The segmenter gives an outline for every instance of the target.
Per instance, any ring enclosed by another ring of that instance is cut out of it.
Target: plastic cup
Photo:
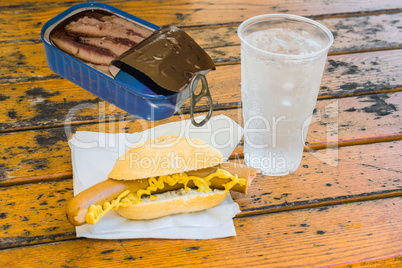
[[[319,90],[328,51],[333,42],[333,35],[326,27],[312,20],[300,16],[280,14],[269,14],[251,18],[243,22],[238,29],[238,35],[241,41],[241,85],[244,127],[244,154],[246,164],[261,170],[263,174],[275,176],[285,175],[296,171],[300,164],[308,128]]]

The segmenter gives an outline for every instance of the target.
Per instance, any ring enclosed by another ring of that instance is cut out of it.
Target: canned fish
[[[184,65],[174,66],[169,69],[178,69],[178,79],[180,73],[191,74],[185,87],[169,90],[160,86],[163,78],[162,74],[155,78],[155,72],[151,74],[153,70],[165,68],[164,76],[168,72],[167,67],[155,66],[155,62],[143,61],[147,65],[145,77],[142,69],[133,73],[119,68],[116,72],[116,64],[112,66],[111,62],[118,62],[120,55],[130,59],[130,52],[143,55],[143,51],[138,51],[139,47],[144,47],[144,42],[150,39],[158,40],[154,37],[160,31],[161,27],[105,4],[99,3],[84,3],[73,6],[47,22],[41,30],[41,35],[49,68],[56,73],[106,101],[111,103],[131,114],[146,120],[161,120],[169,117],[179,110],[195,88],[193,84],[200,80],[203,85],[202,96],[193,99],[190,108],[193,117],[195,103],[203,96],[207,97],[210,108],[207,118],[212,115],[212,101],[204,75],[215,67],[212,60],[208,61],[204,68],[198,72],[182,70]],[[176,58],[186,56],[175,50]],[[182,46],[175,45],[172,49],[181,50]],[[150,77],[159,82],[149,83]],[[196,125],[203,125],[206,121],[199,123],[192,121]],[[165,78],[175,79],[175,74]],[[115,72],[111,72],[109,67],[113,67]],[[200,64],[194,64],[198,69]],[[165,61],[153,61],[158,63]],[[156,60],[158,55],[153,56]],[[160,45],[166,47],[165,43]],[[156,50],[153,46],[152,51]]]

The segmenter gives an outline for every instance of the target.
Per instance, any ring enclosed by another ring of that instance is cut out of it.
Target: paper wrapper
[[[203,140],[221,151],[225,160],[229,157],[243,136],[243,128],[225,115],[219,115],[211,118],[203,127],[196,127],[192,125],[190,120],[186,120],[162,125],[136,133],[130,134],[120,133],[114,134],[80,131],[75,133],[69,143],[72,154],[73,176],[74,195],[106,179],[113,167],[117,158],[133,145],[154,138],[165,135],[176,135]],[[111,211],[95,225],[85,225],[76,227],[77,237],[83,237],[105,239],[146,238],[193,239],[206,239],[227,237],[236,235],[232,218],[240,212],[238,204],[234,202],[229,193],[227,197],[219,206],[204,211],[186,214],[173,215],[157,219],[141,221],[129,220],[119,216],[116,211]],[[202,120],[202,116],[196,120]]]

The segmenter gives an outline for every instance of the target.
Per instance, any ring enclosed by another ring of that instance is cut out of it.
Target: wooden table
[[[205,1],[102,1],[158,25],[171,24],[182,27],[209,53],[216,63],[217,70],[207,75],[214,101],[214,115],[225,114],[241,124],[240,67],[240,48],[236,31],[239,23],[252,16],[267,13],[288,13],[310,17],[329,27],[336,38],[328,57],[312,125],[309,130],[306,149],[300,168],[291,175],[279,177],[257,176],[246,196],[233,194],[242,211],[234,220],[238,236],[224,239],[204,240],[170,240],[148,239],[106,241],[76,238],[74,227],[67,222],[64,212],[65,204],[72,196],[72,172],[67,127],[73,131],[128,132],[141,131],[144,125],[149,127],[184,119],[179,115],[155,123],[139,120],[53,73],[47,66],[39,32],[45,22],[74,4],[85,1],[70,2],[21,0],[7,1],[1,0],[0,5],[0,209],[0,267],[126,267],[132,265],[143,267],[191,266],[198,267],[230,266],[297,267],[327,266],[336,267],[402,267],[402,110],[402,0],[308,1],[295,0]],[[242,157],[242,143],[231,156]],[[182,109],[185,118],[189,118],[189,102]],[[68,113],[78,107],[71,122],[67,122]],[[207,107],[200,105],[197,112],[205,113]]]

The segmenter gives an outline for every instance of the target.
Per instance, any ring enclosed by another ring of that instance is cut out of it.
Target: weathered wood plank
[[[342,144],[347,143],[347,140],[357,143],[357,140],[367,141],[368,139],[376,137],[386,137],[393,134],[398,135],[402,132],[402,112],[399,112],[402,106],[402,92],[387,93],[337,99],[331,99],[321,100],[317,102],[316,109],[313,115],[311,126],[309,130],[307,145],[313,148],[319,144],[320,139],[327,144],[336,143]],[[388,121],[383,124],[379,123],[381,119]],[[310,141],[315,141],[313,146]]]
[[[225,24],[237,24],[250,17],[261,14],[278,13],[287,13],[312,17],[327,17],[351,14],[355,14],[397,12],[402,10],[402,5],[397,1],[389,0],[385,1],[379,6],[376,0],[365,1],[361,0],[350,1],[346,4],[341,0],[328,2],[324,0],[316,1],[307,8],[305,1],[300,0],[292,1],[283,1],[279,0],[271,1],[259,0],[252,4],[239,0],[209,1],[189,2],[177,0],[178,1],[124,1],[117,3],[113,1],[103,1],[127,12],[159,25],[171,24],[179,26],[203,26]],[[85,1],[63,2],[52,1],[48,3],[35,3],[24,1],[13,3],[6,2],[1,5],[3,10],[0,14],[0,40],[13,42],[17,40],[34,39],[38,38],[40,30],[44,23],[71,6]]]
[[[397,255],[395,256],[389,256],[384,258],[382,257],[369,260],[359,261],[354,262],[350,263],[345,263],[336,265],[332,265],[328,267],[335,268],[364,268],[381,267],[394,268],[398,268],[401,266],[402,262],[402,255]]]
[[[102,267],[136,265],[165,267],[167,263],[177,266],[211,267],[211,263],[218,266],[310,267],[314,266],[343,268],[380,266],[399,267],[402,262],[402,199],[401,176],[402,122],[400,109],[402,102],[400,39],[402,3],[398,1],[353,0],[346,3],[341,0],[318,0],[313,3],[303,0],[257,0],[255,4],[237,0],[209,1],[118,1],[117,7],[161,25],[165,22],[185,27],[208,51],[221,67],[209,77],[209,84],[214,83],[213,88],[216,114],[226,114],[241,123],[241,108],[240,97],[239,45],[235,32],[237,25],[246,18],[262,13],[292,13],[312,17],[326,23],[334,32],[336,40],[330,55],[354,52],[371,52],[379,50],[393,50],[374,53],[358,53],[341,58],[329,58],[328,64],[308,140],[308,148],[321,149],[304,153],[303,164],[297,172],[288,176],[274,178],[262,176],[256,178],[248,196],[234,195],[244,212],[235,221],[238,236],[233,238],[201,241],[140,240],[98,241],[74,238],[74,229],[66,221],[63,214],[66,201],[72,194],[70,153],[66,141],[68,135],[63,127],[69,112],[73,115],[72,130],[88,130],[106,132],[131,132],[141,130],[141,123],[148,128],[152,123],[140,121],[53,74],[46,66],[38,33],[44,22],[69,6],[83,1],[63,2],[51,1],[39,3],[31,0],[0,1],[0,107],[0,133],[0,150],[2,157],[0,163],[0,187],[0,204],[0,249],[0,266],[52,267],[69,266]],[[188,103],[183,117],[177,116],[156,124],[188,118]],[[240,145],[235,151],[240,157],[243,149]],[[228,61],[232,66],[224,66]]]
[[[331,47],[330,54],[387,49],[392,49],[401,48],[401,41],[399,37],[402,33],[402,20],[399,20],[400,14],[389,14],[347,18],[339,18],[320,20],[323,24],[328,26],[333,32],[335,37],[334,45]],[[5,83],[15,81],[20,81],[52,78],[54,75],[47,66],[43,49],[43,44],[39,41],[17,41],[10,43],[5,43],[1,44],[0,57],[0,72],[2,76],[0,83]],[[225,62],[238,62],[240,58],[240,54],[239,41],[236,32],[237,27],[220,27],[209,29],[187,29],[187,31],[211,56],[216,63]]]
[[[2,169],[0,176],[0,185],[33,179],[32,176],[50,175],[49,179],[54,179],[55,174],[64,177],[71,173],[70,150],[66,142],[70,135],[77,130],[97,131],[110,133],[119,132],[138,132],[164,123],[188,119],[189,115],[178,115],[168,119],[154,122],[122,118],[115,122],[107,123],[108,106],[92,105],[94,109],[105,115],[99,120],[99,124],[78,126],[71,126],[67,124],[65,127],[7,133],[0,134],[0,150],[3,158]],[[308,148],[316,149],[325,148],[327,144],[338,146],[363,143],[370,143],[374,141],[382,141],[401,138],[402,114],[401,108],[402,92],[336,99],[321,100],[317,102],[316,109],[307,137]],[[216,110],[214,115],[225,114],[242,125],[242,109]],[[82,113],[86,113],[88,109],[83,109]],[[76,113],[81,115],[81,110]],[[40,181],[45,177],[39,177]]]
[[[250,187],[247,195],[232,193],[232,197],[239,203],[242,213],[238,216],[243,216],[330,205],[402,195],[401,171],[401,161],[402,141],[397,142],[379,143],[367,145],[345,147],[334,150],[320,151],[312,153],[304,152],[302,166],[294,173],[283,177],[257,176]],[[6,187],[0,187],[1,198],[0,207],[0,248],[72,238],[74,231],[73,227],[68,223],[64,214],[64,210],[67,200],[71,199],[73,194],[71,179]]]
[[[104,112],[103,119],[107,117],[118,117],[123,115],[128,116],[128,114],[112,105],[99,99],[94,95],[83,89],[64,79],[60,80],[54,80],[33,82],[15,83],[0,86],[1,91],[0,96],[0,102],[2,105],[0,112],[0,130],[8,130],[26,129],[38,127],[43,128],[49,126],[58,126],[63,125],[70,112],[83,106],[102,105],[102,103],[107,106],[104,110],[100,111],[96,109],[79,109],[75,115],[74,121],[88,121],[95,122],[100,119],[101,113]]]
[[[18,187],[6,187],[0,188],[1,198],[0,203],[8,208],[23,208],[26,212],[0,209],[0,229],[2,233],[1,243],[7,247],[17,245],[22,242],[26,244],[31,244],[62,239],[66,237],[70,237],[75,236],[75,229],[67,222],[65,214],[65,208],[67,200],[71,199],[73,195],[72,192],[73,188],[71,179],[57,183],[42,183],[30,184]]]
[[[116,240],[92,240],[84,239],[1,250],[0,265],[18,266],[20,260],[24,261],[24,267],[49,266],[47,267],[80,266],[85,259],[85,267],[140,265],[156,267],[166,267],[166,263],[177,266],[210,267],[211,263],[218,267],[235,266],[296,267],[326,266],[343,262],[361,262],[378,257],[400,254],[402,243],[401,227],[402,198],[390,198],[386,199],[319,208],[239,218],[234,220],[237,233],[237,237],[213,240],[164,240],[160,239]]]
[[[329,51],[329,55],[340,54],[344,54],[353,52],[372,51],[384,49],[396,49],[402,47],[402,40],[398,37],[402,35],[402,24],[401,13],[395,14],[385,14],[353,17],[321,19],[317,21],[328,27],[334,35],[334,42]],[[195,40],[213,56],[215,62],[227,62],[240,61],[240,42],[237,35],[237,24],[232,26],[207,29],[192,29],[190,28],[186,30]]]
[[[334,43],[330,50],[330,54],[363,51],[368,51],[384,49],[392,49],[401,48],[401,41],[398,37],[402,31],[400,13],[383,14],[340,18],[316,19],[321,23],[327,26],[333,33],[335,38]],[[239,24],[209,27],[200,29],[191,27],[185,30],[203,47],[206,48],[213,57],[217,63],[221,62],[236,61],[240,61],[239,51],[238,47],[240,43],[236,33]],[[0,32],[0,42],[6,42],[10,39],[14,44],[16,40],[24,40],[28,39],[32,41],[37,40],[36,43],[40,43],[39,36],[40,32],[40,28],[33,32],[31,38],[27,38],[27,33],[20,29],[10,33],[11,28],[8,24],[3,31]],[[43,22],[38,20],[40,18],[32,17],[30,25],[42,26]],[[0,30],[2,24],[0,22]]]
[[[87,109],[75,114],[74,124],[89,122],[97,122],[105,118],[113,120],[120,120],[128,114],[107,103],[101,102],[92,94],[68,81],[55,79],[51,80],[5,84],[0,85],[0,102],[2,106],[0,113],[0,132],[19,129],[26,129],[47,126],[59,126],[63,125],[69,112],[86,105],[106,105],[105,109]],[[327,68],[324,74],[318,99],[333,97],[401,90],[402,86],[402,55],[401,50],[390,50],[392,51],[374,52],[332,56],[328,58]],[[217,70],[208,74],[208,81],[216,110],[237,107],[241,107],[240,80],[240,64],[232,65],[218,66]],[[183,105],[183,111],[188,112],[189,100]],[[21,68],[20,75],[29,75]],[[204,103],[200,103],[200,110],[205,110]],[[47,75],[51,75],[51,71],[47,70]],[[5,74],[9,72],[3,68]]]

